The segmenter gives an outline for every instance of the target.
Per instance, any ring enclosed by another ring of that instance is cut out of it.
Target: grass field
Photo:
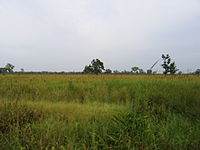
[[[162,75],[0,75],[0,150],[68,150],[95,150],[100,149],[139,150],[146,149],[151,150],[160,149],[169,150],[178,149],[183,150],[185,149],[200,150],[200,76],[190,75],[170,75],[166,76]]]

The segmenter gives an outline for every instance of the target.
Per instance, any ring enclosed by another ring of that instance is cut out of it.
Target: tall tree
[[[171,59],[168,53],[167,55],[162,54],[162,58],[164,62],[163,62],[162,66],[164,70],[163,73],[164,74],[169,74],[167,73],[174,74],[178,71],[178,70],[175,64],[175,62],[171,62]]]
[[[12,73],[14,68],[15,67],[11,64],[9,63],[4,66],[6,67],[0,68],[0,73]]]
[[[94,59],[92,60],[90,65],[86,66],[85,67],[83,71],[83,73],[87,73],[96,74],[102,73],[103,70],[105,70],[103,62],[102,62],[98,59]]]
[[[7,72],[11,73],[11,71],[12,73],[15,66],[9,63],[7,64],[6,64],[4,68],[8,71]]]

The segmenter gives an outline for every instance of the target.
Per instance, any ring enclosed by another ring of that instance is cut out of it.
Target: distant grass
[[[157,75],[155,76],[143,75],[45,75],[0,75],[0,149],[4,150],[15,149],[29,149],[33,150],[38,149],[62,149],[93,149],[159,149],[200,149],[200,77],[192,75],[181,75],[167,76]]]

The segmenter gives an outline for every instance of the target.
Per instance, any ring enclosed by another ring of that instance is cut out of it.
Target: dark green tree
[[[0,68],[0,73],[6,73],[8,71],[4,68]]]
[[[147,72],[147,74],[152,74],[152,70],[150,69],[148,69]]]
[[[195,74],[200,74],[200,69],[197,69],[195,72]]]
[[[14,72],[13,71],[13,70],[15,66],[9,63],[7,64],[6,64],[4,68],[6,69],[8,73]]]
[[[140,70],[140,68],[138,67],[132,67],[131,69],[133,73],[134,73],[138,74]]]
[[[110,69],[106,69],[105,72],[107,74],[111,74],[112,72],[112,70]]]
[[[105,70],[104,67],[103,61],[102,63],[99,59],[94,59],[92,60],[90,65],[86,66],[85,67],[83,71],[83,73],[87,73],[96,74],[102,73],[103,70]]]
[[[179,76],[180,75],[184,73],[181,71],[178,72]]]
[[[163,73],[163,74],[167,74],[169,71],[169,66],[171,62],[171,59],[169,55],[167,53],[166,57],[163,53],[162,56],[162,58],[164,62],[163,62],[162,66],[164,70]]]
[[[172,62],[170,65],[170,74],[175,74],[179,69],[178,70],[175,64],[175,62]]]
[[[136,74],[145,74],[145,71],[144,70],[140,68],[135,66],[136,67],[132,67],[131,69],[131,73],[132,72]]]
[[[14,68],[15,67],[11,64],[9,63],[4,66],[6,67],[0,68],[0,73],[12,73]]]
[[[145,74],[146,72],[142,69],[140,67],[139,72],[139,74]]]
[[[174,74],[178,71],[178,70],[175,64],[175,62],[171,62],[171,59],[168,53],[167,55],[162,54],[162,58],[164,62],[163,62],[162,66],[164,70],[163,73],[164,74],[169,74],[167,73]]]
[[[83,73],[88,74],[93,73],[93,69],[92,69],[91,65],[88,65],[87,67],[86,65],[83,71]]]

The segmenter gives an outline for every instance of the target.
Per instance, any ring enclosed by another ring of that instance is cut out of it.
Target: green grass
[[[65,150],[72,149],[131,149],[190,149],[200,149],[200,77],[192,75],[177,75],[171,76],[157,75],[153,76],[145,75],[52,75],[0,75],[0,149],[5,150],[26,149],[30,150],[41,149],[48,149],[52,150],[57,149]]]

